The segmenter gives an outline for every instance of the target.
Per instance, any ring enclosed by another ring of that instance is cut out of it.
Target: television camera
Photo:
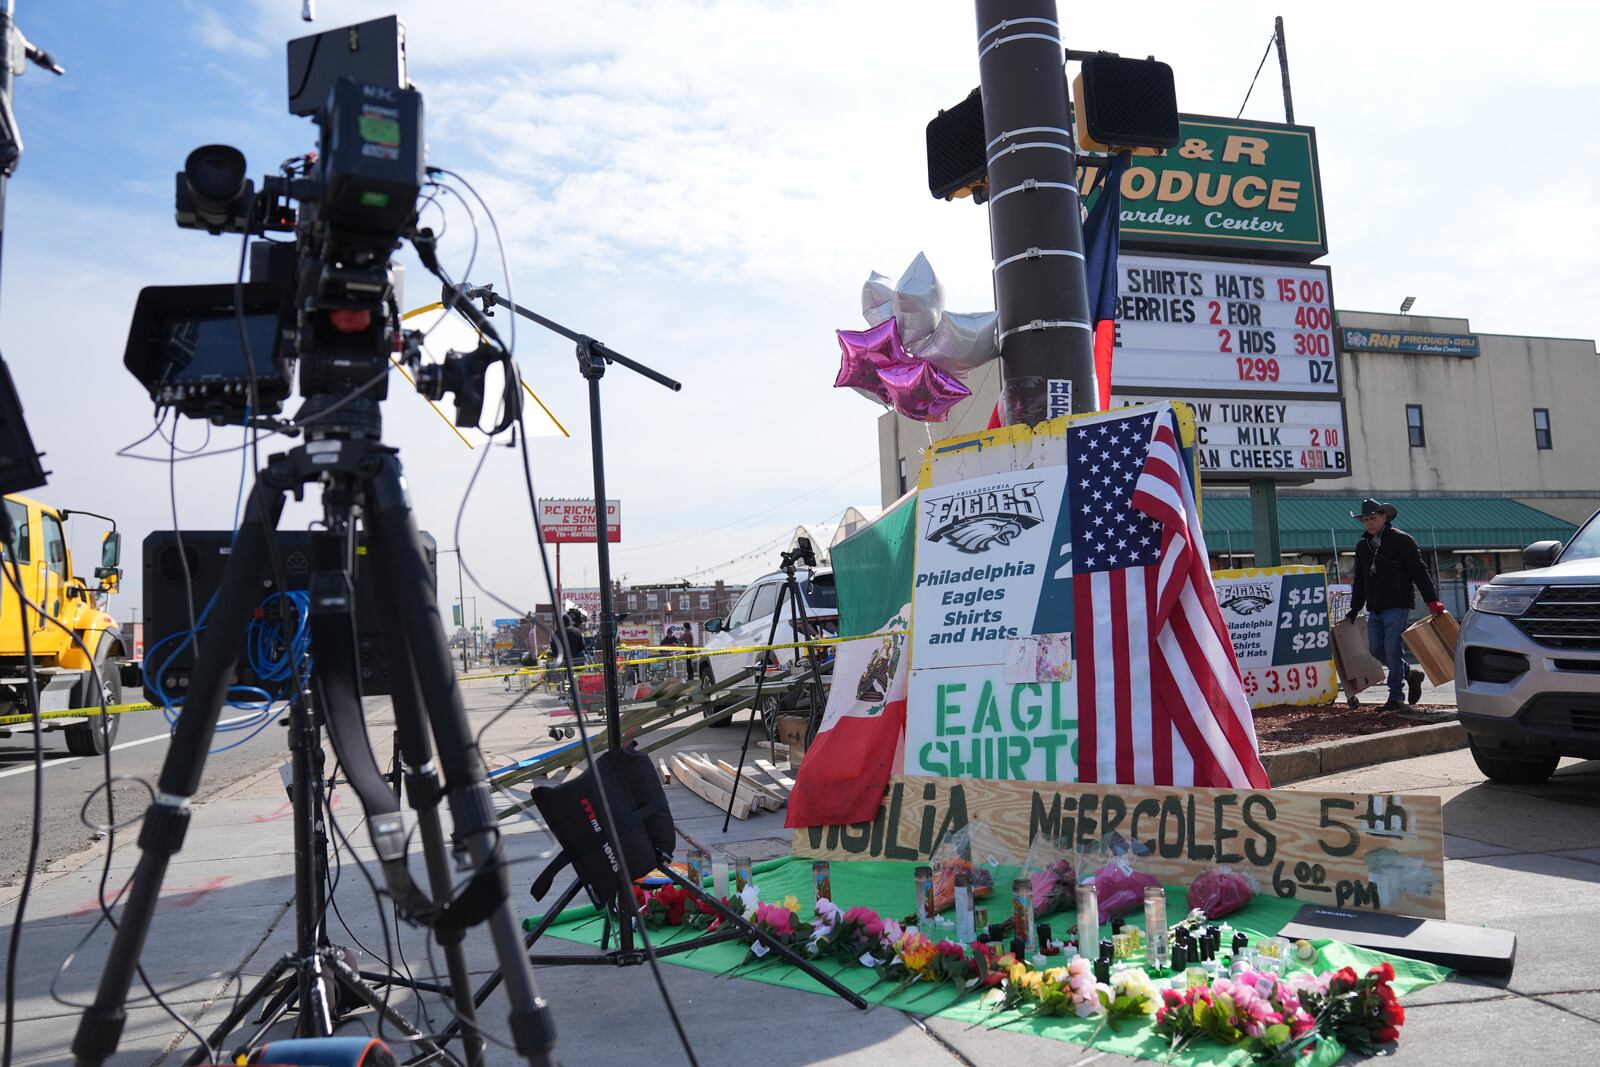
[[[393,16],[289,43],[290,111],[311,117],[320,129],[318,150],[287,161],[258,185],[248,177],[245,155],[230,145],[208,144],[191,151],[175,181],[176,223],[214,235],[294,233],[294,241],[261,240],[251,243],[249,283],[147,287],[139,294],[123,362],[159,405],[221,425],[251,422],[293,435],[295,427],[275,419],[292,391],[297,363],[304,405],[293,420],[304,425],[339,407],[341,429],[361,436],[378,437],[377,403],[386,398],[389,361],[398,355],[412,368],[420,391],[434,400],[455,392],[459,425],[476,424],[481,414],[487,369],[507,357],[486,317],[465,300],[453,301],[449,283],[445,295],[487,338],[476,352],[449,355],[443,364],[422,365],[419,332],[401,332],[390,258],[404,240],[412,241],[426,267],[440,275],[433,233],[416,227],[420,191],[430,181],[424,157],[423,98],[405,77],[403,27]],[[508,409],[496,430],[512,421]]]

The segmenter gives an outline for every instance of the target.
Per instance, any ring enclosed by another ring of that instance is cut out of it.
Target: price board
[[[1276,265],[1125,254],[1118,256],[1114,380],[1118,389],[1170,397],[1187,393],[1243,392],[1254,394],[1298,393],[1339,395],[1330,274],[1326,267]]]
[[[1227,475],[1297,477],[1306,476],[1347,476],[1351,472],[1343,404],[1335,400],[1300,400],[1269,397],[1173,396],[1169,398],[1184,401],[1194,412],[1196,456],[1201,470],[1208,475]],[[1151,398],[1113,393],[1113,408],[1148,403]]]
[[[1212,571],[1213,582],[1252,708],[1284,704],[1321,704],[1334,700],[1337,683],[1332,658],[1326,575],[1320,567],[1289,566]]]

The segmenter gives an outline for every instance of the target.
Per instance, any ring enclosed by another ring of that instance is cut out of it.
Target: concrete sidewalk
[[[1511,926],[1524,938],[1517,977],[1503,989],[1461,976],[1419,995],[1397,1054],[1411,1064],[1524,1063],[1536,1054],[1561,1063],[1593,1061],[1600,1051],[1600,937],[1593,900],[1600,873],[1600,832],[1584,807],[1482,785],[1454,752],[1305,783],[1304,788],[1437,789],[1446,791],[1451,918]],[[276,771],[238,782],[197,807],[187,846],[172,865],[144,959],[150,979],[202,1031],[220,1019],[240,990],[293,944],[291,825]],[[1137,1062],[1042,1039],[917,1017],[882,1007],[861,1013],[836,999],[664,965],[662,972],[700,1064],[816,1064],[1063,1064],[1086,1058],[1109,1065]],[[111,934],[94,926],[103,847],[60,861],[40,877],[27,913],[18,990],[17,1064],[65,1063],[81,1004],[91,996]],[[537,972],[560,1034],[559,1061],[571,1067],[634,1061],[685,1063],[648,968],[567,967]],[[417,932],[385,923],[356,861],[344,851],[330,932],[334,942],[354,949],[363,970],[400,969],[429,980],[443,964]],[[721,833],[721,812],[677,786],[667,790],[680,830],[714,849],[766,857],[789,852],[781,814],[762,814]],[[516,710],[490,725],[507,696],[493,684],[467,688],[469,709],[492,767],[556,745],[547,737],[548,707]],[[144,999],[132,1008],[116,1064],[180,1063],[196,1042],[163,1010]],[[523,895],[553,843],[526,818],[506,827],[516,906],[525,914],[538,907]],[[449,1014],[432,996],[423,1004],[396,988],[391,1003],[425,1030],[444,1026]],[[736,759],[743,722],[735,730],[701,731],[686,746]],[[361,857],[370,855],[353,800],[346,792],[332,814]],[[480,927],[468,935],[468,960],[478,979],[495,967],[493,950]],[[123,832],[112,862],[112,892],[138,859],[131,832]],[[1592,792],[1600,773],[1584,765],[1559,773],[1554,788]],[[503,995],[487,1003],[480,1020],[491,1035],[506,1040]],[[372,734],[386,750],[388,714],[371,715]],[[489,1063],[517,1063],[510,1051],[494,1048]],[[0,913],[9,928],[14,892]],[[56,981],[57,969],[76,950],[71,967]],[[588,951],[557,941],[560,951]]]

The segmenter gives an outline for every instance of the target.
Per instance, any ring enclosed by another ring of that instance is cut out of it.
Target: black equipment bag
[[[597,907],[613,900],[624,887],[622,870],[607,828],[599,790],[604,784],[628,871],[635,878],[643,877],[656,867],[658,855],[671,855],[677,838],[666,796],[651,759],[632,743],[620,752],[606,751],[596,757],[593,771],[555,786],[533,789],[532,798],[562,850],[529,889],[536,900],[545,897],[560,870],[569,863]]]

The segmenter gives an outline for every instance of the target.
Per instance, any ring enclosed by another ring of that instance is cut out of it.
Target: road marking
[[[112,752],[158,741],[170,739],[170,733],[160,733],[148,737],[112,745]],[[44,764],[47,769],[86,759],[99,759],[99,756],[73,756],[62,759],[48,760]],[[33,772],[37,767],[31,760],[24,765],[0,772],[0,778]],[[258,717],[260,712],[218,721],[218,726],[224,726]]]

